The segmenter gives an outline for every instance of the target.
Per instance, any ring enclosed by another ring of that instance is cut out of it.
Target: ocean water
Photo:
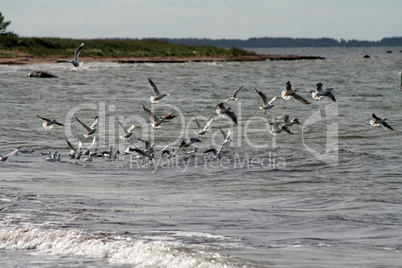
[[[36,65],[0,66],[0,154],[4,156],[20,146],[20,150],[35,149],[35,154],[18,153],[0,164],[0,267],[400,267],[402,260],[402,153],[401,130],[402,121],[400,84],[402,64],[401,48],[304,48],[300,49],[256,49],[258,53],[325,56],[326,60],[155,64],[130,64],[87,62],[79,72],[67,64],[52,63]],[[95,148],[122,152],[129,146],[144,147],[139,138],[150,140],[155,146],[155,158],[151,161],[137,159],[135,155],[121,154],[114,160],[96,157],[90,162],[70,158],[66,140],[78,147],[78,134],[87,148],[92,140],[82,136],[86,131],[74,118],[90,124],[99,115]],[[211,116],[215,117],[212,125],[200,143],[194,143],[189,149],[199,148],[193,156],[179,150],[180,141],[196,136],[195,116],[203,125]],[[292,126],[294,136],[283,132],[274,137],[269,132],[269,122],[284,114],[298,119],[301,124]],[[227,103],[238,117],[238,125],[216,114],[216,105],[227,98],[240,86],[239,101]],[[154,131],[141,105],[148,107],[158,116],[174,111],[177,117]],[[318,82],[334,88],[337,104],[328,99],[314,101],[310,93]],[[312,102],[308,105],[281,98],[281,92],[288,80],[301,95]],[[224,141],[220,130],[231,130],[232,141],[222,152],[221,159],[203,151],[217,147]],[[274,106],[265,113],[257,109],[263,103],[255,91],[256,86],[270,98],[277,96]],[[156,104],[150,104],[151,89],[147,78],[152,79],[162,93],[171,93]],[[369,122],[373,113],[386,118],[395,131],[371,126]],[[37,116],[53,118],[66,125],[46,130]],[[26,78],[30,71],[45,71],[59,77],[54,79]],[[135,128],[129,142],[119,138],[123,133],[118,121],[127,127],[134,123]],[[61,152],[61,161],[47,162],[41,152]],[[159,151],[166,146],[177,151],[175,158],[162,158]],[[367,53],[371,59],[362,59]]]

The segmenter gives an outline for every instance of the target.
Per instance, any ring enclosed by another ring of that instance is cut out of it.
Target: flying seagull
[[[323,97],[325,96],[328,97],[335,102],[336,102],[336,99],[333,93],[332,92],[333,88],[322,89],[323,84],[320,82],[316,84],[316,88],[317,87],[315,91],[310,91],[312,94],[312,98],[318,101],[319,100]]]
[[[288,127],[293,125],[296,124],[300,124],[300,123],[297,118],[295,118],[291,120],[290,119],[289,115],[285,115],[283,116],[279,116],[274,119],[280,120],[284,120],[284,125]]]
[[[90,138],[92,134],[94,134],[96,130],[96,126],[98,125],[99,121],[99,119],[97,115],[91,125],[92,126],[87,126],[86,124],[81,121],[76,117],[75,118],[87,131],[88,132],[84,135],[86,138]]]
[[[222,103],[217,104],[217,107],[216,112],[220,117],[224,117],[227,116],[232,119],[235,124],[237,124],[237,118],[236,114],[232,111],[230,107],[226,107],[225,108],[224,103],[220,102]]]
[[[172,119],[176,116],[173,115],[173,113],[170,113],[166,114],[161,118],[158,117],[147,108],[143,105],[143,108],[146,113],[151,120],[152,120],[151,127],[156,130],[159,129],[161,124],[165,122],[170,122],[166,120]]]
[[[271,135],[275,136],[281,132],[283,131],[281,130],[285,130],[285,126],[282,125],[281,122],[273,122],[272,127],[272,129],[268,131],[272,134]]]
[[[196,117],[195,116],[195,121],[199,130],[198,132],[194,132],[201,137],[205,134],[206,134],[206,133],[208,129],[211,125],[213,121],[213,117],[211,116],[209,120],[208,120],[206,124],[202,129],[201,126]]]
[[[304,104],[309,104],[311,103],[296,93],[297,90],[292,89],[292,87],[290,82],[289,80],[286,84],[286,88],[282,91],[281,95],[283,99],[288,100],[292,98]]]
[[[150,97],[151,102],[155,104],[159,102],[163,97],[171,95],[169,94],[161,94],[159,90],[150,78],[148,78],[148,80],[151,86],[154,93],[154,94],[155,95]]]
[[[50,119],[42,117],[38,115],[36,116],[45,122],[43,122],[43,126],[45,129],[49,129],[53,128],[54,123],[55,125],[64,126],[64,124],[58,122],[54,119]]]
[[[123,128],[124,132],[125,132],[123,136],[120,136],[121,139],[128,140],[131,136],[135,126],[133,125],[132,124],[129,128],[125,128],[125,126],[119,121],[118,120],[119,125]]]
[[[237,98],[237,94],[243,87],[242,85],[241,87],[237,89],[233,92],[233,96],[229,98],[224,101],[225,104],[230,101],[232,100],[234,101],[238,101],[239,98]]]
[[[6,155],[2,156],[0,154],[0,162],[3,163],[8,159],[8,157],[15,155],[19,152],[20,148],[19,147],[17,148],[10,153]]]
[[[220,130],[223,136],[224,140],[220,146],[221,147],[222,147],[231,143],[232,142],[231,135],[231,131],[229,128],[227,132],[223,131],[220,127]]]
[[[74,67],[78,68],[78,69],[82,67],[83,63],[84,62],[79,62],[78,59],[79,55],[81,51],[84,46],[84,43],[83,43],[76,49],[75,53],[74,60],[58,60],[55,62],[67,62],[72,63]]]
[[[394,131],[394,129],[384,121],[388,120],[386,119],[388,118],[383,118],[377,117],[373,112],[372,117],[375,119],[371,120],[370,119],[370,124],[373,126],[377,126],[375,127],[382,125],[382,127],[383,127],[392,131]]]
[[[267,96],[261,91],[256,88],[255,89],[256,91],[262,99],[264,104],[264,106],[260,107],[259,108],[260,111],[264,111],[265,115],[266,114],[266,110],[271,108],[275,106],[272,103],[276,100],[276,96],[274,97],[273,97],[269,102]]]

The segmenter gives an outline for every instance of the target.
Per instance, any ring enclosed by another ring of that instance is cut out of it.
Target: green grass
[[[192,46],[172,44],[166,41],[162,41],[153,39],[133,40],[94,39],[76,39],[54,38],[45,38],[9,36],[0,36],[0,57],[19,57],[32,56],[36,57],[59,56],[69,56],[73,55],[75,50],[81,43],[85,43],[85,46],[81,53],[81,56],[98,56],[96,57],[109,56],[140,57],[149,56],[209,56],[228,55],[233,56],[250,55],[254,55],[255,53],[236,48],[226,49],[209,46]]]

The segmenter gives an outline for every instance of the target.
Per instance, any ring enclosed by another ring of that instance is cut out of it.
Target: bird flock
[[[128,146],[124,152],[114,151],[111,144],[109,149],[101,152],[95,147],[96,143],[96,137],[92,137],[96,132],[99,122],[99,118],[97,115],[89,126],[75,116],[76,121],[85,128],[85,134],[82,136],[88,139],[93,138],[91,143],[87,148],[78,134],[77,136],[78,144],[77,148],[66,139],[67,145],[71,150],[69,156],[72,159],[83,161],[92,161],[93,157],[101,157],[107,159],[117,159],[119,154],[136,154],[136,158],[142,161],[147,160],[147,166],[157,153],[163,158],[172,158],[176,156],[176,151],[173,147],[170,151],[167,144],[163,149],[156,151],[153,144],[149,141],[138,138],[137,140],[144,143],[144,147]],[[195,144],[202,142],[203,136],[207,133],[214,121],[214,117],[212,115],[205,125],[201,125],[194,114],[195,122],[199,131],[194,132],[196,136],[180,142],[178,149],[185,155],[194,156],[198,149]],[[289,128],[295,124],[301,124],[297,118],[290,119],[289,115],[276,116],[274,121],[268,122],[271,126],[269,133],[274,136],[284,131],[291,135],[295,133]],[[219,117],[227,118],[237,125],[238,121],[237,115],[229,106],[225,106],[231,101],[235,102],[239,100],[239,93],[244,87],[240,87],[234,91],[232,96],[217,104],[216,113]],[[151,121],[150,126],[155,130],[159,130],[163,124],[169,122],[177,116],[173,112],[158,116],[144,105],[142,105],[144,111]],[[223,150],[232,142],[232,134],[230,128],[226,131],[219,127],[222,137],[222,141],[217,148],[211,148],[203,152],[206,154],[212,153],[215,158],[221,158]],[[292,99],[306,105],[312,103],[300,95],[297,90],[292,88],[291,82],[288,81],[281,93],[281,97],[285,100]],[[337,101],[332,88],[323,89],[323,83],[320,82],[316,84],[316,90],[310,91],[313,100],[319,101],[323,98],[326,97],[336,103]],[[262,100],[263,105],[258,107],[258,111],[264,111],[264,115],[270,109],[274,107],[274,103],[277,97],[268,98],[261,90],[255,88],[255,91]],[[151,105],[156,105],[164,98],[171,95],[168,93],[161,93],[158,88],[152,80],[148,77],[148,81],[153,93],[150,97]],[[381,126],[389,130],[394,131],[394,129],[386,122],[387,118],[381,118],[372,113],[373,119],[369,121],[370,125],[377,127]],[[80,53],[84,46],[84,42],[75,50],[74,60],[59,60],[55,62],[68,62],[78,69],[82,68],[82,62],[78,61]],[[43,126],[46,130],[50,130],[55,126],[64,127],[64,124],[59,122],[55,119],[51,119],[37,115],[37,117],[43,121]],[[4,163],[9,157],[18,155],[18,153],[29,154],[35,154],[35,149],[23,150],[19,147],[10,153],[0,157],[0,162]],[[119,137],[127,143],[134,133],[135,125],[127,127],[118,121],[125,134]],[[46,161],[55,162],[61,160],[61,154],[57,151],[53,152],[41,153]],[[401,91],[402,89],[402,77],[401,79]]]

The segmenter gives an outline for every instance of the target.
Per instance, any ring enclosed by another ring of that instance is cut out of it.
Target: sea
[[[157,63],[126,64],[115,62],[85,62],[79,71],[67,63],[49,63],[26,65],[0,65],[0,153],[3,157],[18,148],[19,152],[0,163],[0,267],[402,267],[402,93],[400,89],[402,64],[402,47],[363,47],[356,48],[257,48],[256,53],[322,56],[326,59],[286,61]],[[93,142],[98,153],[89,161],[70,157],[69,141],[76,150],[82,140],[82,151]],[[293,135],[283,131],[274,136],[270,133],[272,121],[282,122],[284,114],[301,122],[290,127]],[[216,112],[217,104],[231,97],[239,86],[238,100],[225,103],[237,117],[237,125],[230,117],[220,117]],[[319,81],[332,90],[337,102],[325,97],[318,101],[312,98],[311,92]],[[152,128],[144,106],[158,117],[173,112],[175,116],[156,130]],[[309,104],[283,99],[281,93],[288,81]],[[180,143],[198,137],[197,120],[202,128],[212,116],[213,121],[206,134],[186,148],[180,149]],[[153,158],[125,152],[129,147],[144,150],[146,139],[154,148]],[[151,103],[152,92],[149,77],[162,93],[170,93],[156,104]],[[394,131],[369,124],[373,114],[386,119]],[[276,96],[272,109],[260,111],[263,102],[255,88],[264,92],[269,100]],[[88,138],[84,136],[87,131],[75,118],[90,126],[96,116],[99,120],[95,134]],[[45,130],[38,116],[56,120],[64,125]],[[48,72],[58,78],[26,77],[32,71]],[[206,150],[219,148],[229,133],[230,143],[223,145],[220,156]],[[120,138],[131,124],[135,127],[128,141]],[[49,154],[60,153],[60,161],[48,161]],[[102,151],[112,151],[112,157],[99,157]],[[161,155],[164,149],[175,153]]]

